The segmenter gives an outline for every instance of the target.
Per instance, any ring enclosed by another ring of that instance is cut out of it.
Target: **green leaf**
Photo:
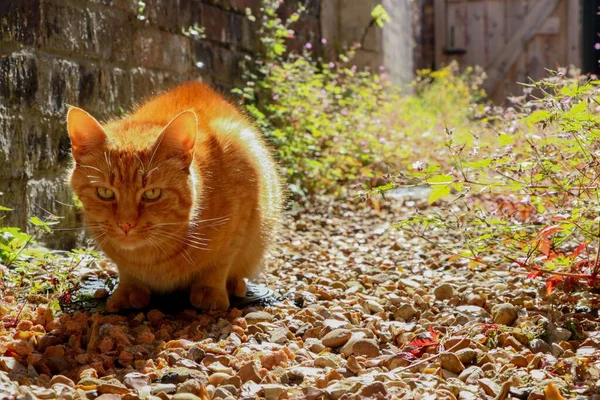
[[[13,209],[7,207],[1,206],[0,207],[0,211],[13,211]]]
[[[371,13],[371,17],[380,28],[384,27],[384,23],[388,23],[391,21],[389,15],[385,9],[381,4],[377,4],[373,9]]]
[[[451,192],[451,185],[453,182],[453,176],[445,174],[447,175],[439,175],[431,178],[426,181],[432,186],[432,190],[428,199],[429,203],[433,203],[442,198],[449,196]]]
[[[48,223],[39,219],[39,218],[34,216],[29,219],[29,222],[33,224],[34,226],[42,228],[44,230],[49,233],[51,232],[51,230]]]

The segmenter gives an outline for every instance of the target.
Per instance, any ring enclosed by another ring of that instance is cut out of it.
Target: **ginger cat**
[[[82,203],[85,223],[100,247],[118,266],[120,278],[118,286],[107,302],[107,310],[113,312],[123,308],[142,308],[149,304],[151,293],[164,293],[189,288],[191,304],[200,309],[226,309],[229,305],[228,293],[243,297],[246,292],[245,278],[251,278],[260,272],[262,260],[280,216],[282,192],[276,166],[259,133],[242,113],[206,85],[196,82],[188,82],[151,100],[124,118],[101,125],[87,112],[73,106],[68,112],[67,123],[75,164],[70,175],[70,184]]]

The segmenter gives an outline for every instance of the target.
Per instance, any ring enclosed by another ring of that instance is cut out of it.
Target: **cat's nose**
[[[134,222],[120,222],[116,224],[122,229],[122,231],[126,234],[128,234],[136,225],[136,223]]]

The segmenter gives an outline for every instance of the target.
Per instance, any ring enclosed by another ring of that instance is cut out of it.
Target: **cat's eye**
[[[103,200],[111,200],[115,198],[115,194],[112,190],[105,187],[98,187],[97,190],[97,196]]]
[[[158,199],[161,195],[162,191],[160,189],[154,188],[156,189],[150,189],[145,191],[142,197],[144,201],[154,201]]]

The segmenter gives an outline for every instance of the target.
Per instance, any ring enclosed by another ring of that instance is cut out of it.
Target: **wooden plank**
[[[454,50],[459,49],[467,49],[466,23],[466,3],[460,2],[448,3],[447,8],[446,43],[446,49]]]
[[[434,5],[434,40],[435,44],[434,65],[435,69],[440,69],[445,63],[443,51],[446,46],[446,0],[435,0]]]
[[[466,6],[465,10],[467,15],[466,21],[467,25],[466,40],[466,47],[467,51],[465,60],[468,65],[482,67],[486,65],[486,49],[485,16],[486,5],[484,1],[479,1],[475,2],[469,2]]]
[[[487,2],[487,25],[485,43],[486,41],[486,59],[484,65],[488,65],[493,57],[503,48],[506,39],[505,36],[506,32],[505,25],[506,18],[504,0],[491,0]]]
[[[538,0],[533,4],[523,22],[519,28],[514,33],[507,44],[493,60],[487,68],[488,78],[484,83],[484,87],[488,93],[493,93],[494,89],[503,78],[506,73],[517,60],[520,54],[523,50],[527,42],[530,40],[545,21],[552,13],[556,7],[559,0]]]
[[[582,44],[582,39],[583,35],[582,30],[582,7],[581,0],[565,0],[568,2],[567,19],[567,32],[568,42],[567,63],[581,69],[583,67]]]

